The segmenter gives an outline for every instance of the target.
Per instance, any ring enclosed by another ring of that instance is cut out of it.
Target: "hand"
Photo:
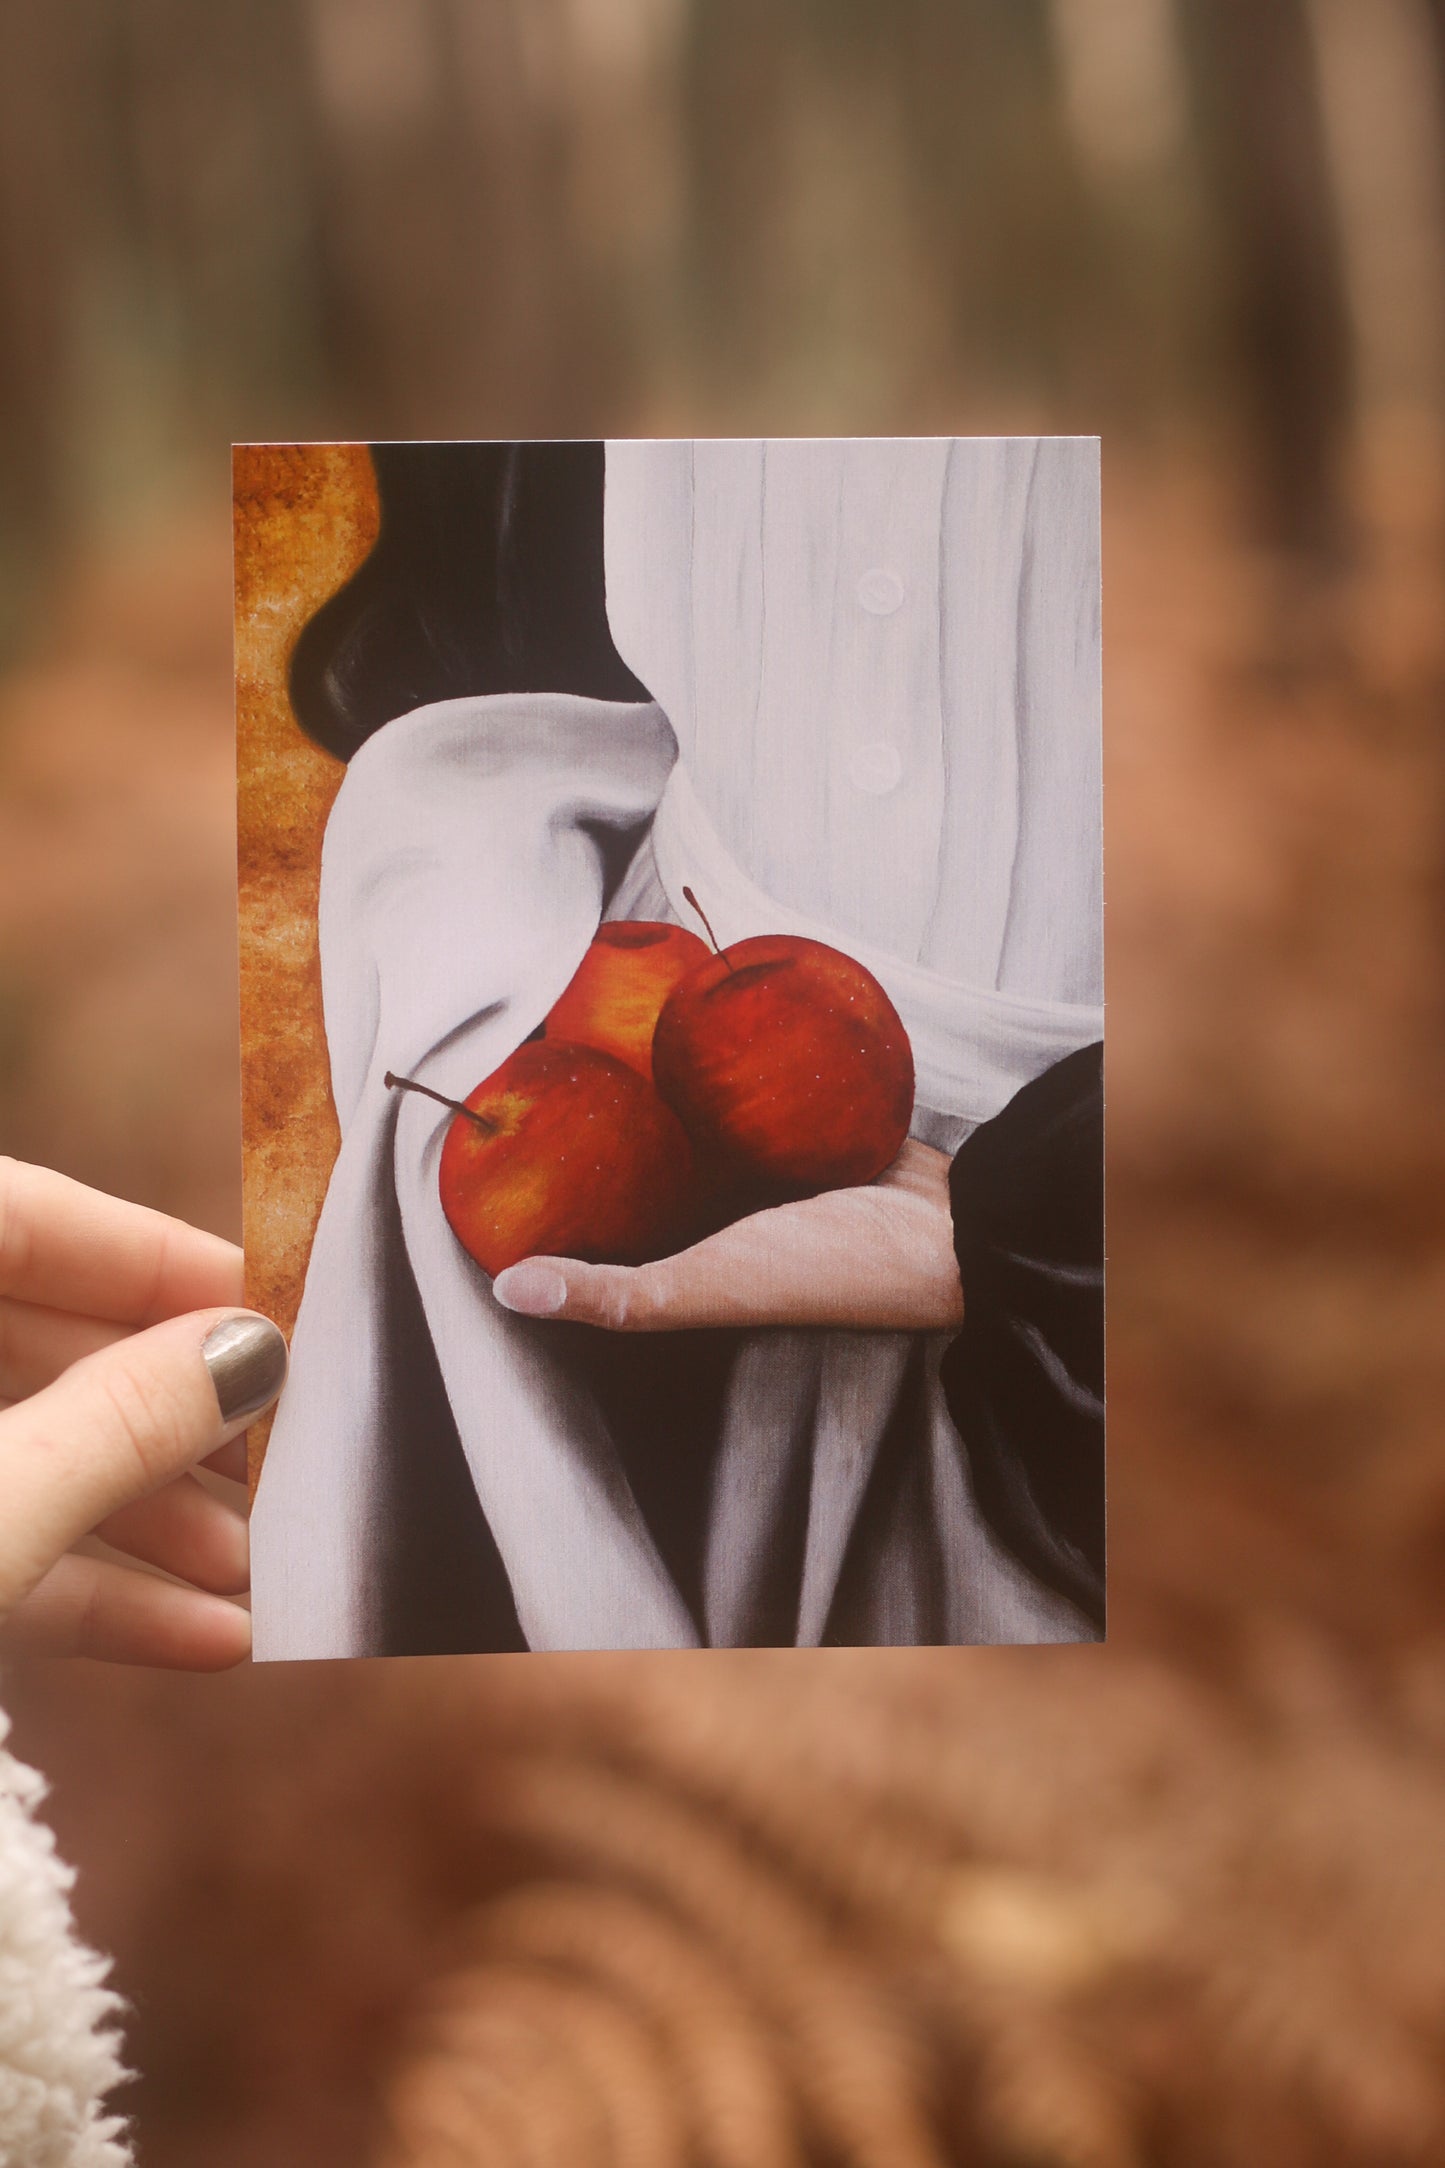
[[[250,1648],[250,1616],[233,1601],[249,1585],[245,1520],[186,1471],[200,1461],[230,1477],[244,1476],[244,1425],[278,1393],[285,1374],[285,1342],[269,1322],[236,1310],[242,1292],[241,1255],[232,1245],[151,1211],[101,1195],[55,1173],[0,1158],[0,1645],[192,1669],[220,1669],[242,1660]],[[178,1578],[168,1580],[71,1548],[88,1536]]]
[[[910,1139],[891,1168],[870,1185],[830,1192],[751,1215],[675,1256],[639,1267],[588,1264],[565,1258],[540,1257],[524,1260],[497,1277],[493,1292],[504,1307],[528,1316],[560,1318],[626,1332],[703,1326],[812,1326],[919,1331],[955,1328],[963,1321],[963,1298],[953,1243],[947,1156]]]

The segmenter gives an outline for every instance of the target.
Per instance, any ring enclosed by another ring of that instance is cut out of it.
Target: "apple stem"
[[[682,889],[683,897],[703,923],[714,951],[727,966],[730,971],[735,970],[726,952],[719,944],[711,924],[690,886],[684,885]]]
[[[488,1134],[496,1134],[497,1123],[454,1099],[448,1097],[413,1079],[399,1076],[388,1070],[384,1077],[385,1087],[414,1091],[449,1109],[455,1114],[465,1116]]]

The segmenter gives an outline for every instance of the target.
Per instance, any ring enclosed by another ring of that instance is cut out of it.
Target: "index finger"
[[[242,1298],[242,1255],[234,1245],[159,1212],[103,1194],[50,1170],[0,1157],[0,1296],[133,1327],[144,1327],[188,1310],[239,1303]]]

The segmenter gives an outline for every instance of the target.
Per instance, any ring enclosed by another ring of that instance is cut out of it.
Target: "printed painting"
[[[255,1649],[264,1658],[535,1650],[1081,1642],[1104,1633],[1103,1155],[1099,458],[1095,439],[924,439],[248,445],[234,455],[247,1297],[292,1330],[292,1371],[272,1424],[252,1435]]]

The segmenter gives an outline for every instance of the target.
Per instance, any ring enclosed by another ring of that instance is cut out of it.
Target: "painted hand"
[[[963,1299],[953,1244],[946,1155],[910,1140],[889,1169],[871,1185],[829,1192],[748,1216],[680,1254],[640,1267],[586,1264],[566,1258],[530,1257],[498,1276],[493,1291],[504,1307],[528,1316],[560,1318],[621,1331],[651,1331],[698,1327],[812,1326],[925,1331],[955,1328],[963,1321]]]
[[[245,1519],[187,1471],[198,1461],[231,1478],[243,1475],[244,1425],[280,1391],[286,1347],[274,1325],[236,1309],[242,1291],[241,1254],[229,1243],[41,1169],[0,1159],[0,1645],[191,1669],[220,1669],[243,1659],[250,1646],[250,1617],[233,1601],[249,1585]],[[89,1538],[175,1577],[167,1581],[79,1545]]]

